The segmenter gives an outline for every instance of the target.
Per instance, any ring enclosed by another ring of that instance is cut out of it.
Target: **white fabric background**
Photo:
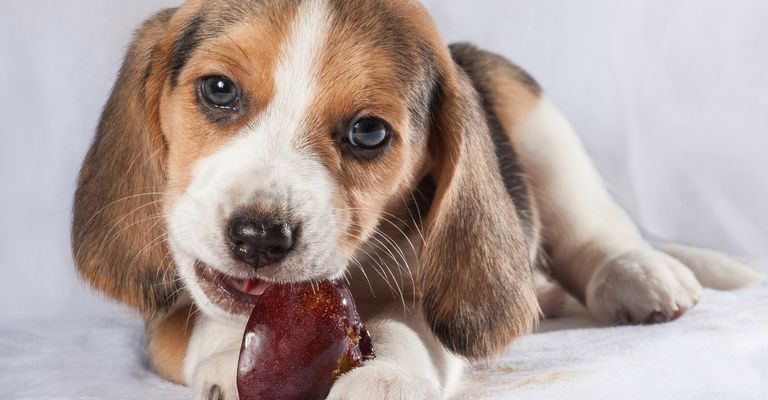
[[[654,239],[679,241],[718,249],[745,257],[759,267],[768,257],[768,113],[768,2],[761,0],[624,0],[620,1],[426,0],[448,41],[467,40],[504,54],[530,71],[574,123],[617,199],[627,208],[647,234]],[[0,6],[0,240],[0,327],[28,326],[30,320],[47,320],[80,307],[92,308],[96,300],[76,279],[70,258],[68,237],[72,195],[78,170],[133,29],[156,10],[179,3],[171,0],[35,0],[17,1],[3,0]]]

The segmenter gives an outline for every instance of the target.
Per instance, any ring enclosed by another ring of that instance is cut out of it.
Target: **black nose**
[[[294,229],[289,223],[279,223],[243,217],[238,217],[231,221],[227,231],[229,243],[235,258],[248,264],[255,268],[258,268],[281,261],[294,246]]]

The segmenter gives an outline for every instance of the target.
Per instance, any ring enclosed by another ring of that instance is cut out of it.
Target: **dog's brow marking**
[[[326,43],[329,30],[331,16],[324,1],[303,1],[300,6],[287,38],[282,47],[278,63],[274,72],[275,82],[275,96],[263,115],[257,121],[262,130],[283,138],[278,140],[293,139],[298,141],[308,109],[317,91],[317,77],[321,55]],[[294,148],[300,147],[298,142],[290,143]]]

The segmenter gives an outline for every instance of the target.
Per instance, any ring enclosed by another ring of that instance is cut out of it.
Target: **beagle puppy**
[[[246,319],[258,296],[271,284],[346,278],[377,346],[378,358],[338,379],[329,399],[435,399],[449,397],[468,361],[489,359],[503,351],[514,339],[533,330],[542,311],[537,297],[535,271],[543,268],[601,322],[633,324],[674,320],[698,303],[703,283],[719,288],[745,287],[757,281],[759,276],[732,260],[711,252],[677,246],[659,250],[643,239],[634,223],[610,197],[574,131],[531,76],[504,58],[463,43],[446,47],[428,13],[413,0],[191,0],[180,7],[159,12],[139,28],[102,115],[95,138],[83,164],[74,205],[73,252],[80,274],[92,287],[140,312],[145,318],[152,367],[166,379],[191,386],[195,399],[238,399],[235,381],[239,349]]]

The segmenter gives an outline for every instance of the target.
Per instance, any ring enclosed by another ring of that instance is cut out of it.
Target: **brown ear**
[[[167,310],[173,305],[178,286],[172,261],[165,244],[165,229],[162,217],[162,201],[165,182],[164,169],[165,145],[159,127],[158,104],[161,91],[167,78],[167,67],[161,44],[168,31],[169,21],[175,10],[170,9],[155,15],[140,28],[128,52],[111,95],[102,114],[95,138],[83,164],[75,197],[72,239],[75,262],[82,277],[93,287],[113,298],[138,310],[148,317]]]
[[[452,62],[444,70],[434,118],[434,125],[430,141],[433,163],[432,175],[436,185],[436,192],[426,223],[425,244],[421,253],[419,283],[422,292],[423,310],[434,333],[453,352],[471,358],[484,358],[499,354],[514,338],[532,330],[539,314],[539,310],[532,282],[528,245],[511,197],[504,184],[486,118],[477,93],[465,73]]]

